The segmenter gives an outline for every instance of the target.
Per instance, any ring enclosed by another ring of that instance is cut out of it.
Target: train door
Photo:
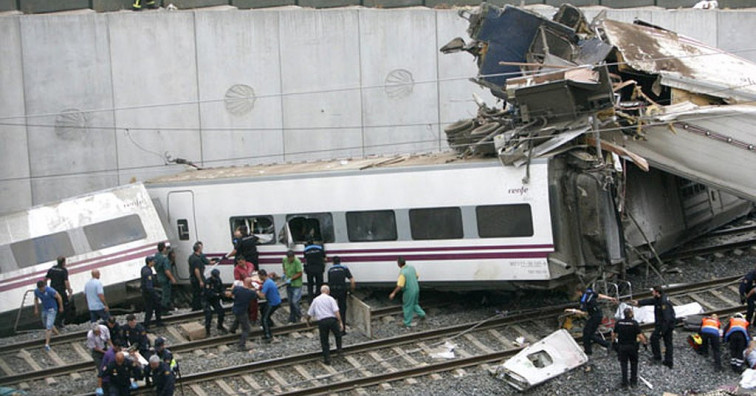
[[[197,241],[193,191],[177,191],[168,193],[168,220],[170,225],[176,233],[176,239],[174,249],[176,249],[178,261],[183,257],[188,257],[192,252],[193,243]],[[189,274],[188,267],[184,265],[178,265],[177,270],[179,279],[185,280],[189,280]]]

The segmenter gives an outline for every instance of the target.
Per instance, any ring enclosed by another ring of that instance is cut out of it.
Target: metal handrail
[[[22,299],[21,304],[17,313],[16,318],[13,329],[14,333],[18,333],[20,332],[22,333],[36,331],[34,330],[26,330],[20,331],[18,330],[18,326],[25,303],[27,296],[30,292],[33,293],[35,289],[30,289],[25,291],[23,296]]]

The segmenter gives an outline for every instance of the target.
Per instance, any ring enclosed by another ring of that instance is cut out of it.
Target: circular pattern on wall
[[[256,99],[254,88],[244,84],[237,84],[232,86],[227,90],[224,98],[224,102],[226,110],[233,115],[240,116],[244,115],[252,111],[254,107]]]
[[[385,79],[385,89],[386,95],[390,98],[397,99],[409,96],[413,91],[414,85],[414,81],[412,73],[405,69],[395,69],[388,73]]]
[[[83,137],[90,125],[90,116],[78,109],[66,109],[56,116],[55,123],[55,132],[57,136],[63,139],[70,140],[79,139]]]

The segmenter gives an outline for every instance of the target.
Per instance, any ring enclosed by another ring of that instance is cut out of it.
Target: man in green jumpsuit
[[[389,296],[390,300],[394,298],[397,292],[403,290],[403,303],[404,327],[410,327],[415,312],[421,319],[425,318],[426,314],[418,304],[419,298],[419,293],[418,274],[415,268],[410,265],[406,265],[406,260],[402,257],[398,257],[397,262],[400,269],[400,274],[395,288]]]
[[[167,253],[167,248],[164,242],[160,242],[157,246],[158,252],[155,256],[155,270],[158,281],[161,287],[162,296],[161,303],[163,309],[169,312],[173,308],[172,299],[172,285],[177,283],[171,272],[171,263]]]

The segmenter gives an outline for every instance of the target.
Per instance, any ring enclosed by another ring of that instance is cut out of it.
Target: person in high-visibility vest
[[[138,11],[142,9],[142,0],[134,0],[134,3],[132,4],[132,8],[134,11]],[[158,7],[155,1],[156,0],[148,0],[143,3],[149,8],[154,9]]]
[[[735,372],[739,373],[742,369],[744,361],[743,358],[743,352],[746,348],[750,339],[747,329],[749,325],[749,323],[741,313],[737,313],[732,317],[730,318],[728,323],[724,330],[724,340],[729,343],[731,359],[730,361],[731,367]]]
[[[703,317],[700,332],[703,342],[700,351],[702,355],[707,356],[709,344],[711,344],[714,357],[714,365],[715,371],[721,371],[720,331],[721,325],[717,315],[714,314],[709,317]]]

